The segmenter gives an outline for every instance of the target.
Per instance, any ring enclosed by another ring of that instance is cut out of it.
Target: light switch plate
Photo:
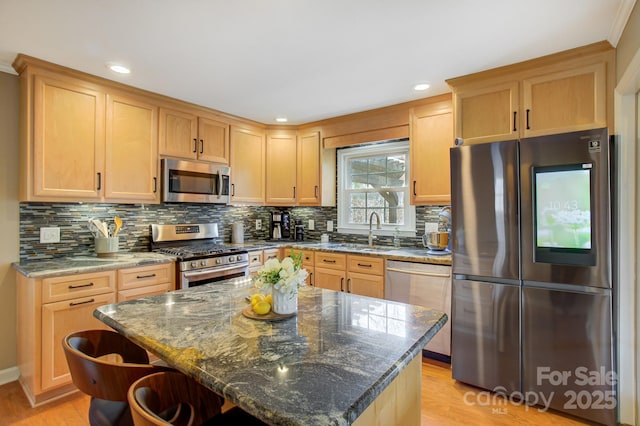
[[[308,224],[308,230],[314,230],[315,228],[315,223],[313,219],[309,219]]]
[[[60,227],[40,227],[40,243],[60,243]]]
[[[256,230],[261,230],[262,228],[262,220],[260,219],[256,219],[256,221],[255,226]]]
[[[329,232],[333,232],[333,222],[332,220],[328,220],[327,223],[327,231]]]
[[[438,231],[438,225],[437,223],[425,222],[425,233],[436,232]]]

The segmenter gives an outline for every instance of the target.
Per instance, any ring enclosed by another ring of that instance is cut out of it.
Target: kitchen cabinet
[[[31,279],[17,273],[17,318],[18,346],[17,351],[18,365],[21,374],[20,381],[32,406],[75,390],[71,380],[61,343],[63,337],[69,333],[89,328],[109,328],[93,317],[93,310],[99,306],[115,302],[116,274],[114,270],[40,279]]]
[[[262,249],[257,251],[248,251],[249,261],[249,275],[257,275],[257,273],[263,265],[263,253]]]
[[[229,124],[210,116],[194,111],[166,108],[160,108],[160,138],[159,147],[160,155],[181,158],[228,164],[230,159]]]
[[[584,130],[609,126],[613,132],[614,50],[606,41],[564,52],[467,76],[447,80],[454,93],[454,108],[455,136],[463,139],[465,144],[475,144]]]
[[[168,263],[164,264],[157,264],[146,266],[121,269],[117,271],[117,298],[118,302],[157,294],[161,294],[175,289],[175,279],[174,275],[175,271],[174,263]]]
[[[292,206],[296,204],[297,195],[296,191],[297,179],[297,136],[295,131],[276,130],[268,132],[266,142],[266,204],[276,206]]]
[[[106,142],[104,196],[106,200],[134,203],[159,203],[159,198],[157,133],[158,123],[158,109],[154,104],[144,99],[118,93],[107,93],[106,100]]]
[[[359,256],[315,251],[315,277],[314,286],[330,289],[336,291],[343,291],[361,295],[380,298],[384,296],[384,259],[368,256]]]
[[[276,259],[281,260],[283,256],[282,255],[282,250],[279,248],[275,248],[273,249],[267,249],[263,250],[263,258],[264,262],[265,262],[271,259]]]
[[[158,203],[157,110],[153,102],[143,96],[133,95],[49,70],[26,66],[20,70],[22,104],[21,117],[21,155],[20,200],[27,201]]]
[[[292,130],[273,130],[268,133],[266,144],[266,204],[274,206],[320,205],[320,164],[320,134],[316,131],[299,134]]]
[[[263,205],[265,201],[265,189],[266,145],[265,134],[263,130],[231,126],[230,133],[230,147],[231,187],[230,202],[257,205]]]
[[[298,136],[297,151],[297,195],[296,204],[302,206],[319,206],[321,202],[321,148],[320,133],[316,131],[301,132]]]
[[[451,195],[450,182],[450,167],[449,152],[453,144],[453,114],[451,101],[442,101],[413,108],[410,112],[410,168],[411,182],[410,201],[412,205],[445,205],[450,204]]]
[[[311,285],[312,286],[316,284],[314,284],[315,262],[314,251],[308,250],[302,250],[302,267],[308,271],[308,275],[305,281],[307,285]]]

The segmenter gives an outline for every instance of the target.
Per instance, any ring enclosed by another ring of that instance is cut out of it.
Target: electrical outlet
[[[309,219],[308,224],[308,230],[314,230],[315,228],[315,223],[313,219]]]
[[[40,227],[40,243],[60,243],[60,227]]]
[[[436,232],[438,231],[438,225],[437,223],[425,222],[425,233]]]
[[[256,230],[261,230],[262,228],[262,220],[260,219],[256,219],[255,226]]]
[[[328,220],[327,223],[327,231],[329,232],[333,232],[333,222],[332,220]]]

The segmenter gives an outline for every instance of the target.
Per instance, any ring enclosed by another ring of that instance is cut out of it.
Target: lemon
[[[254,305],[259,302],[264,301],[264,295],[260,293],[256,293],[252,295],[251,294],[250,301],[252,306],[256,306]]]
[[[264,301],[258,301],[252,308],[253,310],[256,314],[261,315],[267,314],[271,309],[271,305],[268,303]]]
[[[273,295],[269,294],[265,296],[264,301],[270,304],[271,305],[273,304],[272,300],[272,296]]]

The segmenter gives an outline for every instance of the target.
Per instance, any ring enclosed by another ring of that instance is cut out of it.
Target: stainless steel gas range
[[[248,276],[248,251],[241,246],[227,245],[220,242],[216,223],[206,223],[204,224],[195,224],[151,225],[151,250],[177,257],[176,272],[176,285],[178,289],[196,286],[236,277]]]

